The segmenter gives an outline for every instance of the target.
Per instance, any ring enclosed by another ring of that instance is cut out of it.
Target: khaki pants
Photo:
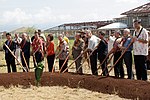
[[[20,48],[17,48],[15,52],[15,55],[19,62],[21,62],[20,52]],[[17,61],[16,60],[16,62],[17,62]]]

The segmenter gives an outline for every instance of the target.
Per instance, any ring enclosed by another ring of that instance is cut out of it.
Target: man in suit
[[[101,40],[101,42],[99,43],[97,51],[98,51],[98,58],[101,64],[103,62],[106,57],[108,53],[108,44],[104,38],[105,34],[106,33],[100,32],[99,33],[99,37]],[[103,76],[106,76],[108,73],[107,64],[107,60],[101,65],[102,69],[103,73],[102,72]]]
[[[20,48],[21,48],[21,61],[22,61],[22,64],[23,66],[27,71],[30,71],[28,69],[29,68],[29,59],[30,59],[30,42],[27,40],[27,34],[25,33],[22,34],[22,41],[20,45]],[[26,61],[27,65],[25,64],[25,61]],[[25,72],[25,70],[22,71]],[[24,58],[23,57],[24,56]],[[24,59],[25,58],[25,59]],[[27,68],[28,67],[28,68]]]
[[[76,33],[75,38],[74,44],[72,48],[72,54],[74,59],[75,59],[83,52],[84,46],[84,41],[81,37],[81,34],[80,33]],[[81,66],[82,56],[80,56],[79,59],[78,58],[75,62],[77,73],[82,74],[82,67]]]
[[[7,66],[8,72],[9,73],[10,73],[12,68],[12,72],[16,72],[17,71],[16,68],[15,62],[15,58],[11,53],[10,51],[9,53],[9,51],[4,44],[3,48],[5,51],[5,58]],[[11,34],[10,33],[6,33],[6,37],[7,39],[5,43],[14,54],[16,47],[16,46],[14,41],[12,41]]]

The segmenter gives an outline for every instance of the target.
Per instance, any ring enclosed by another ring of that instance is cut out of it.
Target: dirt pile
[[[149,91],[150,93],[150,84],[149,82],[133,80],[123,79],[117,79],[113,77],[107,77],[107,78],[99,76],[85,75],[79,75],[71,73],[66,73],[62,74],[56,73],[43,73],[41,83],[42,86],[67,86],[73,88],[84,88],[89,90],[94,91],[100,92],[108,94],[116,94],[120,96],[121,97],[131,99],[135,99],[137,98],[145,100],[149,100],[150,98]],[[16,86],[19,85],[25,86],[25,88],[30,87],[30,85],[34,85],[35,83],[34,73],[12,73],[8,74],[4,73],[6,74],[0,74],[0,86],[3,86],[7,88],[12,85]]]

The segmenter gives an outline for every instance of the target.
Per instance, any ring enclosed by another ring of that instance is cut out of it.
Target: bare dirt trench
[[[117,79],[113,77],[107,77],[88,75],[79,75],[72,73],[63,73],[65,74],[54,73],[44,72],[42,76],[41,85],[42,86],[67,86],[71,88],[84,88],[93,91],[100,92],[108,94],[116,94],[123,98],[132,99],[136,99],[138,98],[142,100],[150,100],[150,83],[146,81],[133,80],[125,79]],[[32,72],[30,73],[1,73],[0,76],[0,86],[4,86],[4,87],[8,88],[13,85],[14,86],[22,85],[23,86],[26,88],[29,88],[30,86],[35,84],[35,80],[34,73]]]

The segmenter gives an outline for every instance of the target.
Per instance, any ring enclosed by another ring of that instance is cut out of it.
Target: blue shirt
[[[126,40],[124,44],[123,43],[123,47],[126,47],[126,49],[131,42],[131,38],[128,37],[124,39],[126,39]],[[131,45],[128,49],[127,51],[132,51],[133,49],[133,45]]]

